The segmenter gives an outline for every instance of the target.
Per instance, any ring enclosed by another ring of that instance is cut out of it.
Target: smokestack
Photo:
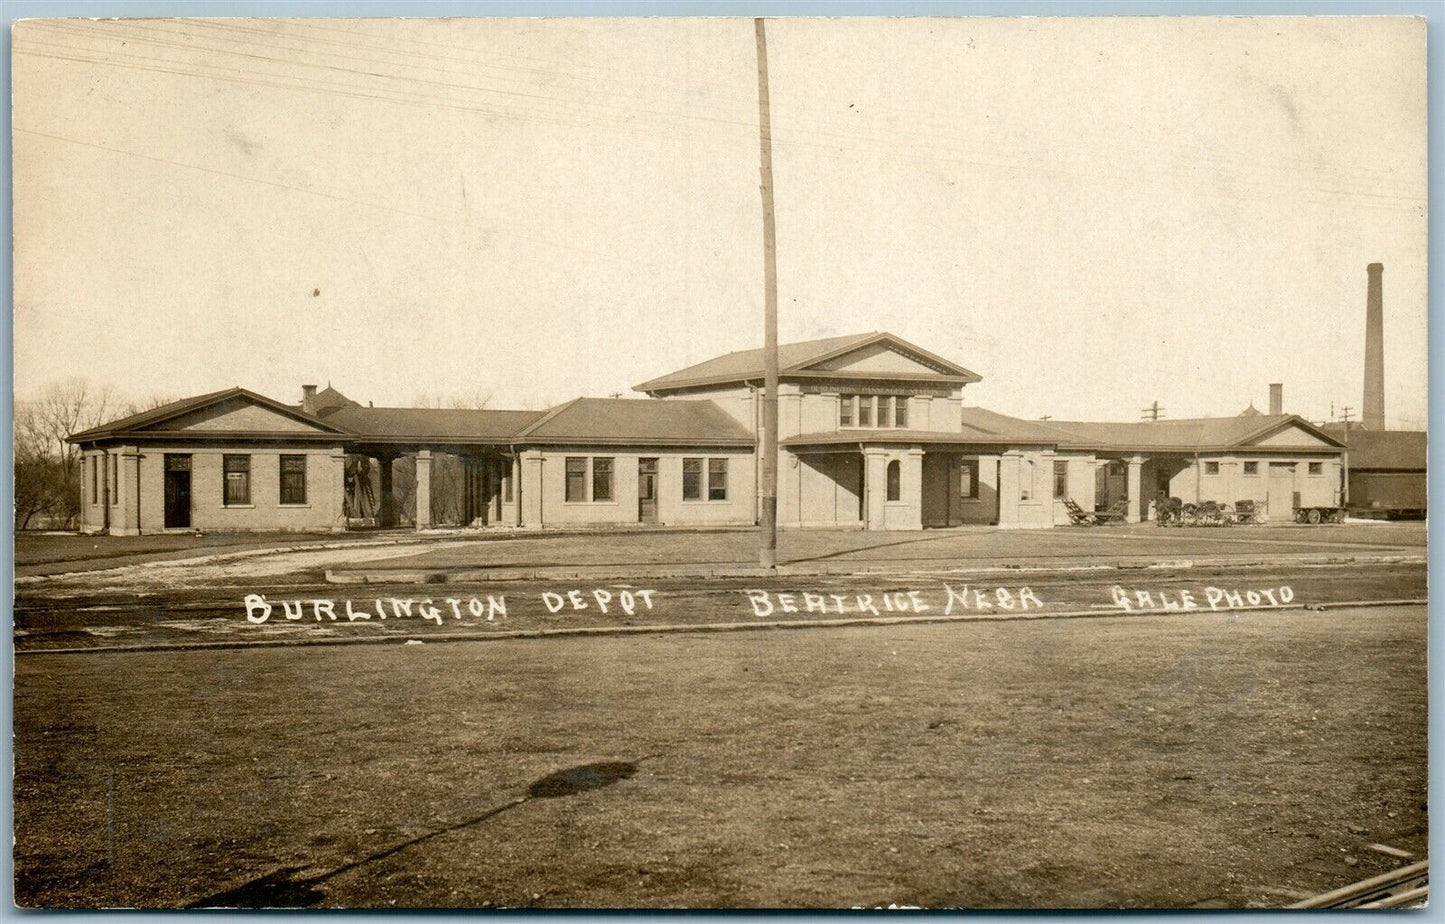
[[[313,415],[316,413],[316,398],[317,386],[313,384],[302,384],[303,397],[301,404],[301,410],[305,413]]]
[[[1283,414],[1282,392],[1283,388],[1283,383],[1272,383],[1269,387],[1269,415],[1279,415]]]
[[[1362,421],[1365,428],[1372,430],[1385,430],[1382,280],[1383,266],[1380,262],[1367,265],[1368,282]]]

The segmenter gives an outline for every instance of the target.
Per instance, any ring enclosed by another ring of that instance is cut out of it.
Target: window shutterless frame
[[[306,455],[280,455],[280,466],[279,503],[283,505],[303,505],[307,504],[306,465]]]
[[[251,504],[250,476],[251,466],[251,456],[247,454],[225,454],[223,458],[223,506],[245,506]]]

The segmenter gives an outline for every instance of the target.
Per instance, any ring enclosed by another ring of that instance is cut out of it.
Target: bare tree
[[[16,528],[26,528],[39,518],[71,527],[75,525],[80,511],[80,450],[65,440],[71,435],[102,423],[112,415],[114,400],[111,386],[95,386],[79,376],[48,384],[33,400],[17,401],[14,425],[15,451]]]

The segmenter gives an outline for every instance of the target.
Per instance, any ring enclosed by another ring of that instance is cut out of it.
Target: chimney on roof
[[[1385,430],[1383,332],[1382,263],[1372,263],[1367,266],[1368,275],[1362,422],[1365,428],[1373,430]]]
[[[1283,383],[1272,383],[1269,387],[1269,414],[1274,415],[1279,415],[1283,414],[1282,392],[1283,388]]]
[[[305,414],[315,415],[316,411],[316,398],[317,386],[313,384],[303,384],[302,387],[303,396],[301,404],[301,409]]]

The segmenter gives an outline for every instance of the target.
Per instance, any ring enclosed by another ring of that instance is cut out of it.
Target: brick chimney
[[[1369,430],[1385,430],[1382,281],[1383,264],[1372,263],[1367,266],[1368,273],[1362,424]]]
[[[313,384],[303,384],[302,387],[303,396],[301,404],[301,409],[304,413],[309,414],[314,416],[316,412],[316,400],[317,386]]]
[[[1283,383],[1272,383],[1269,387],[1269,415],[1279,415],[1283,414],[1282,392],[1283,388]]]

